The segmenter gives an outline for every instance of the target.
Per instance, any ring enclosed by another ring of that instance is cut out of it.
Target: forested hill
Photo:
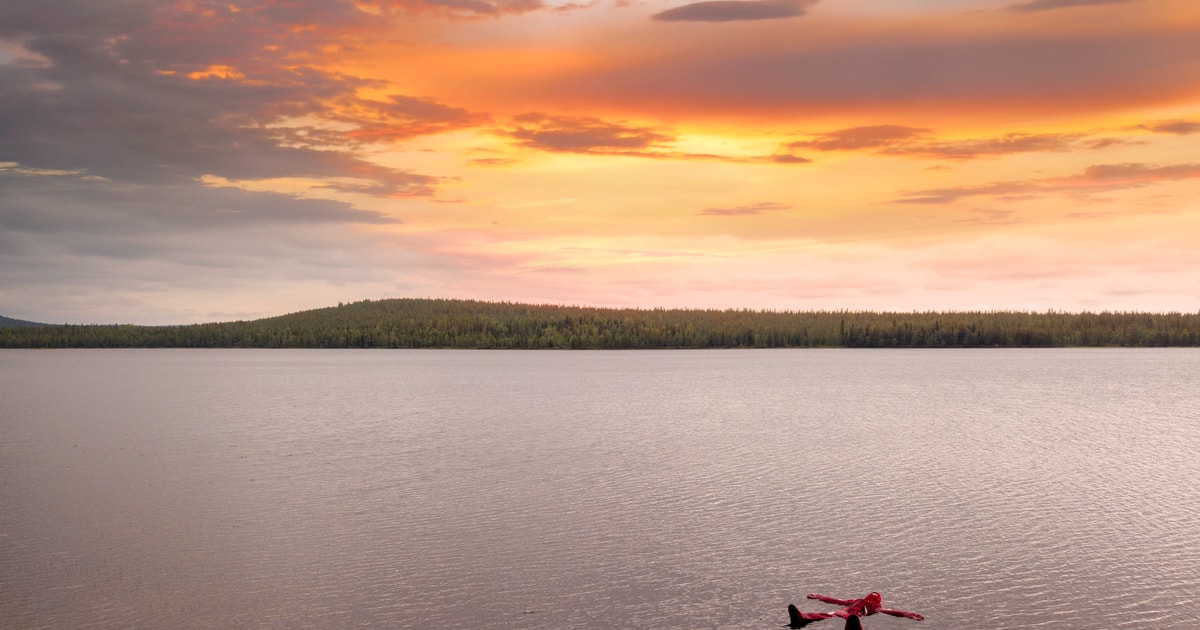
[[[32,322],[0,316],[0,328],[19,327],[43,326],[47,324]]]
[[[0,328],[0,347],[53,348],[70,347],[431,348],[563,348],[594,349],[825,347],[1043,347],[1066,346],[1200,346],[1200,314],[1165,313],[895,312],[614,309],[430,299],[391,299],[353,303],[259,320],[177,326],[75,325]]]

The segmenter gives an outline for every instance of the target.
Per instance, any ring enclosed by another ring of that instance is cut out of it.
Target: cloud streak
[[[935,141],[912,143],[898,143],[881,149],[880,154],[912,156],[930,159],[953,160],[965,160],[1034,152],[1064,152],[1104,148],[1118,141],[1105,138],[1091,138],[1084,134],[1070,133],[1030,134],[1010,133],[999,137],[956,141]]]
[[[1135,0],[1031,0],[1033,1],[1010,5],[1007,10],[1020,13],[1031,13],[1068,8],[1074,8],[1128,3]]]
[[[770,156],[739,157],[712,153],[700,153],[677,151],[675,146],[679,139],[675,132],[664,128],[633,125],[623,122],[612,122],[593,117],[565,116],[553,116],[534,112],[513,117],[511,127],[498,132],[501,136],[515,139],[520,147],[548,152],[686,160],[709,160],[736,163],[770,162],[785,163],[809,163],[807,159],[780,153]],[[472,162],[486,165],[490,162],[476,160]]]
[[[679,6],[653,15],[652,19],[658,21],[669,21],[726,22],[779,19],[803,16],[809,7],[815,4],[818,0],[709,0]]]
[[[1064,193],[1074,195],[1086,195],[1117,190],[1139,188],[1166,182],[1200,178],[1200,164],[1187,163],[1164,166],[1154,166],[1141,163],[1121,163],[1089,166],[1080,173],[1071,176],[1021,181],[1004,181],[985,184],[920,190],[906,194],[895,203],[916,204],[948,204],[970,197],[996,197],[1000,198]]]
[[[545,9],[547,5],[539,0],[377,0],[372,2],[364,2],[359,5],[380,13],[391,12],[424,13],[456,18],[497,17],[508,15],[517,15]]]
[[[698,214],[702,216],[713,216],[730,217],[751,216],[791,209],[791,205],[778,202],[762,202],[747,205],[727,207],[716,207],[703,209]]]
[[[1153,123],[1142,125],[1139,128],[1148,130],[1157,133],[1161,133],[1177,135],[1190,135],[1196,133],[1200,133],[1200,121],[1186,120],[1174,120]]]
[[[937,140],[935,132],[929,129],[894,125],[878,125],[842,129],[816,134],[811,139],[793,141],[780,146],[777,155],[792,155],[797,151],[834,152],[864,152],[880,155],[913,157],[938,160],[966,160],[1034,152],[1064,152],[1101,149],[1125,142],[1117,138],[1097,137],[1081,133],[1046,133],[1042,134],[1010,133],[995,137],[954,140]],[[1170,132],[1187,132],[1186,124],[1172,126]]]
[[[849,128],[822,133],[809,140],[797,141],[787,144],[786,148],[790,150],[802,149],[826,152],[831,151],[852,151],[890,148],[914,139],[930,136],[930,130],[896,125],[876,125]]]

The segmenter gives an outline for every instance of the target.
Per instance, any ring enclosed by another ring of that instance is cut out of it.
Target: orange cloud
[[[346,97],[340,100],[339,106],[327,115],[329,119],[354,125],[354,129],[343,134],[346,138],[356,142],[396,142],[423,136],[479,126],[491,121],[490,115],[472,112],[462,108],[448,106],[431,99],[423,99],[400,95],[390,95],[387,102]]]
[[[516,127],[508,133],[523,146],[547,151],[583,153],[643,154],[650,150],[662,147],[674,141],[674,137],[656,129],[605,122],[595,118],[582,117],[551,116],[538,113],[531,113],[514,117]]]
[[[187,78],[194,80],[207,79],[246,79],[245,75],[232,67],[227,65],[213,65],[203,70],[193,72],[186,74]],[[164,71],[163,74],[167,74],[171,71]]]

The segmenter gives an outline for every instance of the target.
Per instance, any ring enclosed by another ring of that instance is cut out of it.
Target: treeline
[[[571,349],[895,347],[917,348],[1108,346],[1200,346],[1200,314],[1120,312],[1080,313],[980,312],[898,312],[611,309],[434,299],[394,299],[360,302],[257,320],[177,326],[61,325],[0,328],[0,348],[122,348],[143,347],[238,348],[456,348]]]

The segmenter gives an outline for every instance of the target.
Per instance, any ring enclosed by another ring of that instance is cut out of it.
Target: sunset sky
[[[1200,311],[1200,4],[1194,0],[461,0],[0,0],[0,315],[46,322],[170,324],[257,318],[369,298],[436,297],[620,307],[897,310]]]

